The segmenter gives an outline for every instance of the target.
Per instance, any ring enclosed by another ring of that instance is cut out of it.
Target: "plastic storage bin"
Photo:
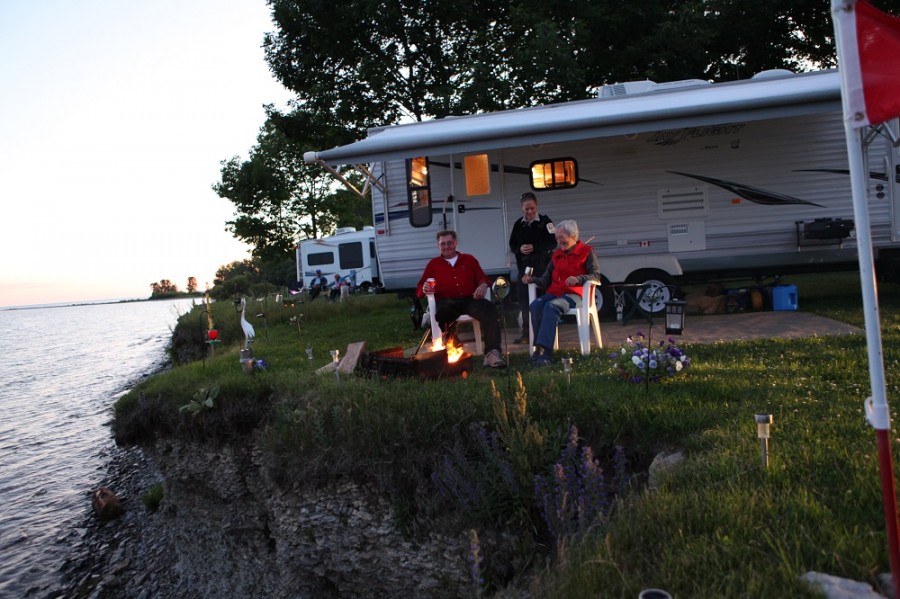
[[[772,287],[772,302],[773,310],[778,311],[794,311],[798,309],[798,300],[797,287],[794,285],[780,285]]]

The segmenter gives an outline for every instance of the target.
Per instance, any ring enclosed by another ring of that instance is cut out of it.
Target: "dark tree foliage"
[[[333,179],[321,169],[303,162],[303,143],[306,138],[298,132],[296,139],[286,136],[282,128],[293,125],[293,121],[269,108],[269,115],[247,160],[236,157],[222,162],[221,181],[212,186],[220,197],[230,200],[235,206],[234,218],[226,223],[228,231],[253,247],[252,253],[261,265],[279,264],[286,259],[293,259],[294,249],[299,239],[317,237],[330,233],[338,226],[362,226],[372,219],[360,206],[365,204],[362,199],[336,185]]]
[[[458,0],[454,2],[425,2],[410,0],[350,0],[338,3],[313,0],[268,0],[276,29],[265,36],[266,59],[278,80],[297,94],[293,116],[308,137],[318,137],[315,148],[325,148],[363,137],[367,127],[396,123],[403,119],[417,120],[527,106],[591,97],[602,84],[648,78],[659,82],[693,78],[718,81],[746,78],[764,69],[783,68],[799,71],[835,66],[832,22],[828,0],[643,0],[637,3],[606,0]],[[900,0],[875,0],[878,9],[900,13]]]

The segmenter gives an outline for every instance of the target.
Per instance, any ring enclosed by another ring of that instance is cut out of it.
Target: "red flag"
[[[900,18],[877,10],[866,0],[849,1],[833,0],[833,11],[838,25],[837,29],[840,65],[846,81],[845,102],[848,112],[846,116],[855,128],[880,123],[900,115]]]

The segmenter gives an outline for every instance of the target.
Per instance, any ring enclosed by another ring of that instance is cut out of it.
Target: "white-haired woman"
[[[546,293],[530,304],[531,321],[535,334],[535,346],[531,364],[538,366],[544,366],[551,363],[558,319],[581,301],[584,283],[589,280],[600,281],[599,261],[593,250],[578,239],[579,231],[577,224],[574,220],[564,220],[555,225],[557,248],[552,255],[547,269],[541,277],[524,276],[521,281],[526,284],[534,282],[538,288],[545,289]]]

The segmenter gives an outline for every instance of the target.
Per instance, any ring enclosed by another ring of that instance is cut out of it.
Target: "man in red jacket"
[[[457,252],[457,233],[452,230],[443,230],[436,233],[441,256],[430,259],[417,285],[417,296],[421,298],[427,293],[435,293],[436,311],[435,318],[445,333],[460,315],[466,314],[479,321],[484,338],[485,356],[483,365],[495,368],[504,368],[506,364],[500,350],[500,330],[496,308],[493,303],[484,298],[491,284],[474,255]]]
[[[558,247],[551,257],[550,263],[545,273],[539,278],[525,275],[521,281],[526,284],[533,282],[541,289],[546,289],[546,293],[530,303],[531,322],[534,328],[535,340],[535,349],[531,359],[534,366],[545,366],[551,363],[559,316],[565,313],[582,301],[583,285],[588,280],[600,281],[600,271],[598,259],[592,248],[579,240],[579,230],[575,220],[566,220],[556,224],[555,233]]]

